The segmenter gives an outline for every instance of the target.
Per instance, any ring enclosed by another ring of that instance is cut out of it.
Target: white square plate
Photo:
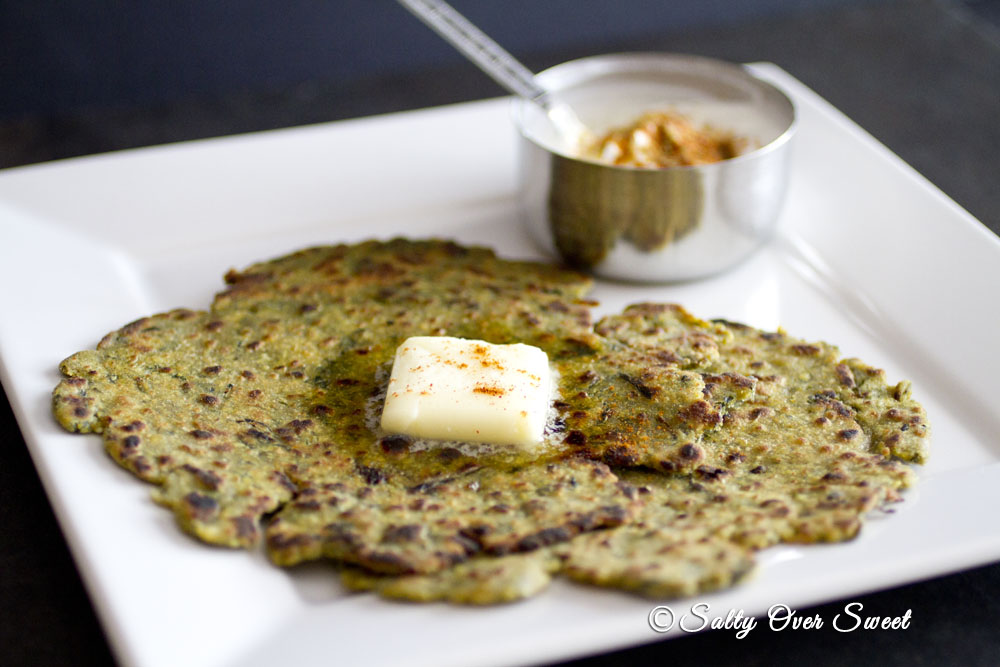
[[[393,603],[343,592],[329,568],[320,564],[288,572],[270,566],[262,554],[204,547],[180,533],[168,512],[152,505],[148,488],[107,459],[97,437],[65,434],[50,416],[49,393],[58,380],[57,362],[126,322],[174,306],[207,307],[226,270],[308,245],[396,235],[445,237],[492,246],[504,257],[539,257],[516,220],[514,144],[506,100],[493,100],[409,113],[111,154],[0,172],[0,372],[20,426],[117,655],[126,665],[270,665],[336,656],[341,664],[471,665],[549,661],[659,639],[646,625],[653,601],[561,582],[534,600],[491,609]],[[773,65],[756,65],[757,72],[790,92],[801,114],[793,180],[778,237],[754,258],[724,275],[691,285],[642,287],[598,282],[595,293],[606,313],[640,300],[681,302],[699,316],[720,317],[838,343],[843,353],[885,368],[891,380],[910,378],[933,423],[932,456],[920,483],[893,515],[871,521],[857,540],[836,546],[778,547],[762,553],[759,576],[736,589],[697,598],[722,617],[731,608],[759,614],[776,602],[799,608],[1000,559],[1000,412],[994,383],[1000,375],[1000,308],[982,303],[978,289],[1000,285],[1000,241],[943,194],[820,98]]]

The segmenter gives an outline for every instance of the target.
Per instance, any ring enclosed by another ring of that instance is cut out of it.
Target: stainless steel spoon
[[[582,148],[590,142],[593,135],[581,121],[571,107],[540,85],[532,72],[498,44],[447,3],[441,0],[397,0],[508,91],[541,106],[567,145],[576,149]]]

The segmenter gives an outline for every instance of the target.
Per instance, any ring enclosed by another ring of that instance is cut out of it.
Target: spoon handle
[[[535,82],[533,73],[493,40],[474,25],[447,3],[441,0],[397,0],[406,8],[460,51],[504,88],[517,95],[547,107],[546,91]]]

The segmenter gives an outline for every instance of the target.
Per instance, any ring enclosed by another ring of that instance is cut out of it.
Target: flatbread
[[[837,348],[826,343],[801,341],[782,332],[767,332],[723,320],[703,321],[674,304],[638,304],[598,322],[595,330],[607,340],[621,342],[632,352],[648,359],[645,371],[625,370],[615,376],[613,369],[625,355],[612,355],[610,369],[594,374],[590,400],[605,411],[591,408],[566,420],[567,429],[591,432],[583,446],[590,456],[615,464],[656,466],[666,472],[703,467],[727,467],[733,458],[746,457],[759,448],[773,448],[785,438],[807,447],[776,449],[776,456],[787,458],[793,451],[810,456],[813,449],[853,455],[876,454],[922,464],[927,456],[928,424],[924,410],[911,396],[909,381],[889,386],[883,372],[854,359],[841,360]],[[608,405],[614,406],[614,415],[607,416]]]
[[[380,576],[360,568],[345,568],[341,573],[341,581],[350,591],[373,591],[385,598],[418,602],[445,601],[460,604],[487,605],[511,602],[536,595],[548,587],[561,562],[552,549],[539,549],[532,552],[495,558],[474,558],[457,565],[451,569],[430,574],[398,576]]]
[[[367,409],[398,343],[412,334],[446,333],[509,341],[525,312],[537,328],[533,339],[556,355],[574,354],[586,344],[563,339],[588,325],[587,312],[574,305],[552,308],[588,283],[580,275],[547,267],[500,262],[484,251],[466,251],[449,243],[395,243],[340,246],[299,253],[246,274],[230,274],[231,287],[210,312],[179,310],[136,321],[107,336],[94,351],[78,352],[60,366],[66,376],[54,393],[55,417],[70,431],[101,433],[110,456],[139,477],[159,485],[154,499],[173,510],[181,527],[201,540],[227,546],[250,546],[259,541],[267,515],[269,553],[281,565],[325,555],[383,572],[426,572],[450,566],[480,551],[503,553],[528,550],[627,520],[630,503],[605,465],[553,450],[536,459],[505,449],[472,456],[449,447],[411,451],[408,439],[377,432]],[[515,304],[506,319],[479,315],[494,308],[499,293],[501,303]],[[409,534],[410,525],[432,521],[434,526]],[[395,284],[423,286],[389,295]],[[501,297],[508,288],[518,296]]]
[[[480,604],[509,601],[539,592],[558,573],[579,581],[655,596],[689,595],[733,585],[752,571],[755,551],[780,542],[838,541],[855,537],[866,512],[897,499],[914,478],[908,463],[927,459],[928,423],[907,382],[889,385],[882,372],[853,359],[841,360],[835,347],[725,321],[701,321],[677,305],[639,304],[591,325],[590,280],[575,272],[544,264],[500,260],[488,250],[446,242],[395,240],[309,249],[227,274],[227,286],[207,311],[176,310],[131,322],[60,364],[65,377],[52,394],[55,418],[69,431],[101,434],[111,458],[155,487],[154,499],[172,510],[181,528],[205,542],[236,548],[264,544],[272,560],[283,567],[322,557],[343,564],[346,583],[390,597]],[[377,420],[394,349],[412,335],[443,335],[536,345],[547,352],[559,379],[555,410],[542,451],[532,456],[512,448],[423,442],[381,431]]]

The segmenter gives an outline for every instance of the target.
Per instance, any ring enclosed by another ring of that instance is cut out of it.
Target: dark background
[[[500,95],[502,91],[391,0],[108,1],[0,0],[0,168],[113,150],[374,114]],[[535,70],[575,57],[620,50],[651,50],[696,53],[739,61],[774,61],[837,106],[991,228],[1000,231],[1000,0],[760,0],[749,2],[714,0],[454,0],[455,5]],[[585,660],[580,664],[784,664],[991,665],[1000,663],[1000,565],[996,564],[856,599],[872,614],[897,615],[913,609],[913,628],[905,633],[774,633],[760,627],[742,641],[729,632],[708,633]],[[5,399],[0,403],[0,665],[104,665],[113,661]],[[831,619],[844,601],[802,612]],[[984,307],[999,307],[995,286],[982,286]]]
[[[80,109],[168,103],[197,96],[215,96],[237,92],[282,91],[307,83],[343,85],[374,77],[403,75],[456,65],[462,57],[391,0],[174,0],[170,2],[36,0],[0,3],[5,76],[0,116],[73,112]],[[452,4],[513,53],[525,58],[650,34],[681,33],[704,26],[738,25],[754,19],[849,5],[880,4],[875,0],[673,0],[457,0]],[[659,48],[671,50],[666,41]]]

